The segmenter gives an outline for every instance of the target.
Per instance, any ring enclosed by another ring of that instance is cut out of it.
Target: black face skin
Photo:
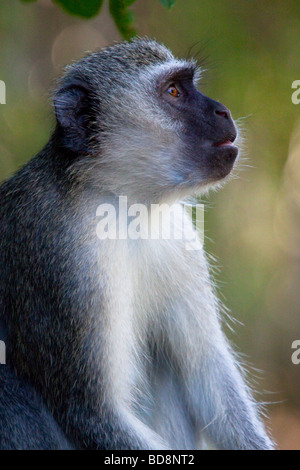
[[[184,179],[192,182],[201,175],[201,182],[205,184],[217,182],[227,176],[231,171],[238,154],[238,148],[233,144],[238,134],[229,110],[222,104],[204,95],[194,85],[194,74],[195,70],[191,67],[181,70],[169,77],[163,77],[160,82],[159,93],[163,105],[172,118],[183,124],[183,130],[181,135],[182,145],[182,151],[184,155],[186,172]]]

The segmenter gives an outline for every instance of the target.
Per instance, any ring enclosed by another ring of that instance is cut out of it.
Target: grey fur
[[[202,192],[224,180],[230,172],[237,154],[231,147],[219,148],[217,143],[235,138],[236,132],[228,110],[222,105],[202,95],[192,85],[200,78],[196,63],[176,60],[168,49],[151,40],[137,39],[96,52],[69,66],[59,83],[54,99],[57,122],[55,131],[45,148],[15,175],[1,186],[0,295],[0,316],[6,336],[8,365],[0,368],[0,448],[177,449],[195,449],[202,431],[220,449],[269,449],[273,446],[265,431],[258,411],[220,326],[218,301],[215,296],[203,250],[185,251],[185,240],[98,240],[96,233],[98,204],[108,202],[117,208],[118,195],[127,195],[129,203],[170,203],[186,222],[191,234],[195,234],[192,223],[183,210],[180,200],[195,192]],[[186,77],[186,100],[179,105],[173,105],[163,87],[184,72]]]

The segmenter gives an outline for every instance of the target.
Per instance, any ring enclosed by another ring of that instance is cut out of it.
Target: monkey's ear
[[[57,91],[54,97],[54,104],[59,133],[63,146],[77,153],[89,153],[92,117],[91,116],[91,101],[88,89],[83,84],[75,82],[71,82]]]

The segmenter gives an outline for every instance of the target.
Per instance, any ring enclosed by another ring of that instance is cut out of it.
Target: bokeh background
[[[153,0],[138,0],[133,8],[139,33],[153,37],[169,46],[177,56],[197,56],[207,71],[200,85],[203,92],[227,105],[243,129],[244,149],[238,174],[222,191],[210,194],[207,199],[206,224],[206,249],[217,257],[215,265],[220,295],[239,323],[234,326],[235,334],[226,327],[227,334],[244,354],[260,400],[267,403],[268,424],[281,449],[300,449],[300,367],[291,363],[292,342],[300,339],[300,107],[291,103],[292,82],[300,79],[300,0],[178,0],[170,13]],[[24,4],[17,0],[0,0],[0,79],[5,81],[7,88],[7,105],[0,105],[0,180],[5,179],[46,144],[54,123],[49,91],[64,65],[83,55],[86,51],[105,46],[121,39],[105,5],[99,16],[91,20],[83,20],[67,14],[47,0]]]

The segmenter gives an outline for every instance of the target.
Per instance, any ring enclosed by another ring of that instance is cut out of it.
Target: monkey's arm
[[[178,352],[182,349],[177,345],[172,352],[177,356],[176,360],[180,363],[183,382],[186,386],[185,393],[188,408],[199,429],[220,449],[271,449],[273,446],[265,431],[258,412],[257,407],[246,385],[238,364],[218,325],[215,324],[210,333],[210,337],[205,336],[199,339],[203,344],[199,345],[198,354],[193,344],[189,349],[191,356],[178,357]],[[190,342],[198,340],[192,334],[190,338]],[[208,335],[207,324],[205,330]]]
[[[225,449],[254,450],[265,450],[272,449],[273,445],[266,433],[258,414],[257,405],[253,400],[244,382],[243,378],[227,345],[223,342],[218,345],[208,346],[207,354],[199,368],[198,373],[193,374],[189,377],[187,391],[187,398],[192,414],[197,421],[200,428],[218,448]]]
[[[185,385],[185,394],[188,408],[199,429],[207,435],[218,448],[231,449],[270,449],[274,447],[266,433],[258,412],[257,407],[245,382],[238,363],[222,331],[218,313],[219,306],[212,290],[204,253],[200,251],[190,252],[184,251],[181,258],[187,261],[181,264],[181,271],[177,275],[184,279],[184,284],[173,301],[173,311],[169,314],[167,322],[171,353],[182,377],[182,381]]]

